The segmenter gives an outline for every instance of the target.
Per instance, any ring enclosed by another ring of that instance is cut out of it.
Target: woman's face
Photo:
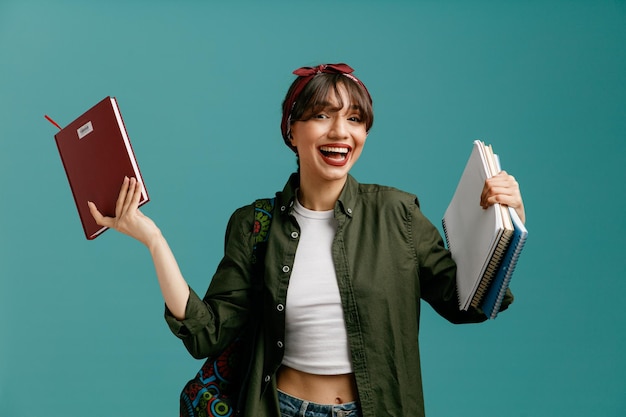
[[[345,107],[337,109],[339,102],[333,92],[329,92],[326,105],[323,109],[305,120],[293,122],[291,128],[291,142],[297,149],[300,165],[300,175],[308,181],[330,181],[345,180],[350,170],[358,159],[364,146],[367,135],[365,123],[361,122],[359,108],[351,108],[351,103],[344,87],[339,86],[339,92]]]

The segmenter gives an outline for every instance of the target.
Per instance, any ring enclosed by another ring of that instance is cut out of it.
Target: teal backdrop
[[[424,213],[438,226],[475,139],[492,143],[506,169],[519,179],[526,205],[529,240],[512,281],[515,304],[496,319],[480,325],[455,326],[438,317],[426,304],[423,309],[421,340],[426,409],[429,416],[503,417],[626,416],[626,317],[623,297],[626,292],[625,244],[626,164],[626,2],[622,0],[572,1],[220,1],[144,1],[1,0],[0,5],[0,367],[0,417],[51,416],[176,416],[179,390],[200,366],[165,326],[162,300],[147,249],[112,230],[93,241],[85,240],[53,138],[56,129],[42,117],[46,113],[64,126],[106,95],[117,96],[152,200],[143,210],[157,222],[168,239],[191,286],[203,294],[219,259],[226,222],[233,209],[279,190],[295,167],[295,158],[279,137],[280,105],[295,68],[325,62],[348,62],[374,96],[376,119],[362,158],[352,172],[361,181],[392,185],[419,195]]]

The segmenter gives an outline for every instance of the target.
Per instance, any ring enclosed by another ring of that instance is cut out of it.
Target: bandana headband
[[[291,93],[284,103],[283,110],[283,114],[281,124],[281,130],[284,141],[291,149],[295,151],[290,141],[291,114],[296,102],[304,88],[316,75],[321,73],[336,74],[342,74],[361,86],[368,96],[371,102],[372,101],[368,91],[364,84],[356,77],[352,73],[354,70],[346,64],[342,63],[336,64],[324,64],[313,67],[302,67],[293,71],[294,74],[300,77],[297,81]]]

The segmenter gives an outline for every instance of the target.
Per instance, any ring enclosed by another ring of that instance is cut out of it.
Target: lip
[[[332,166],[340,167],[345,166],[348,162],[350,158],[352,150],[351,146],[344,144],[326,144],[318,148],[318,151],[325,163]],[[325,155],[322,151],[322,147],[328,147],[346,149],[347,151],[344,158],[342,159],[331,158]]]

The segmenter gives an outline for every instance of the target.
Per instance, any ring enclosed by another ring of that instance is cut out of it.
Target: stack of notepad
[[[457,264],[457,285],[459,305],[462,310],[467,310],[471,307],[481,308],[489,318],[496,318],[528,233],[521,220],[513,209],[497,204],[484,209],[478,203],[486,179],[500,172],[499,161],[492,148],[477,140],[452,199],[444,215],[442,222],[447,243],[453,258]]]

